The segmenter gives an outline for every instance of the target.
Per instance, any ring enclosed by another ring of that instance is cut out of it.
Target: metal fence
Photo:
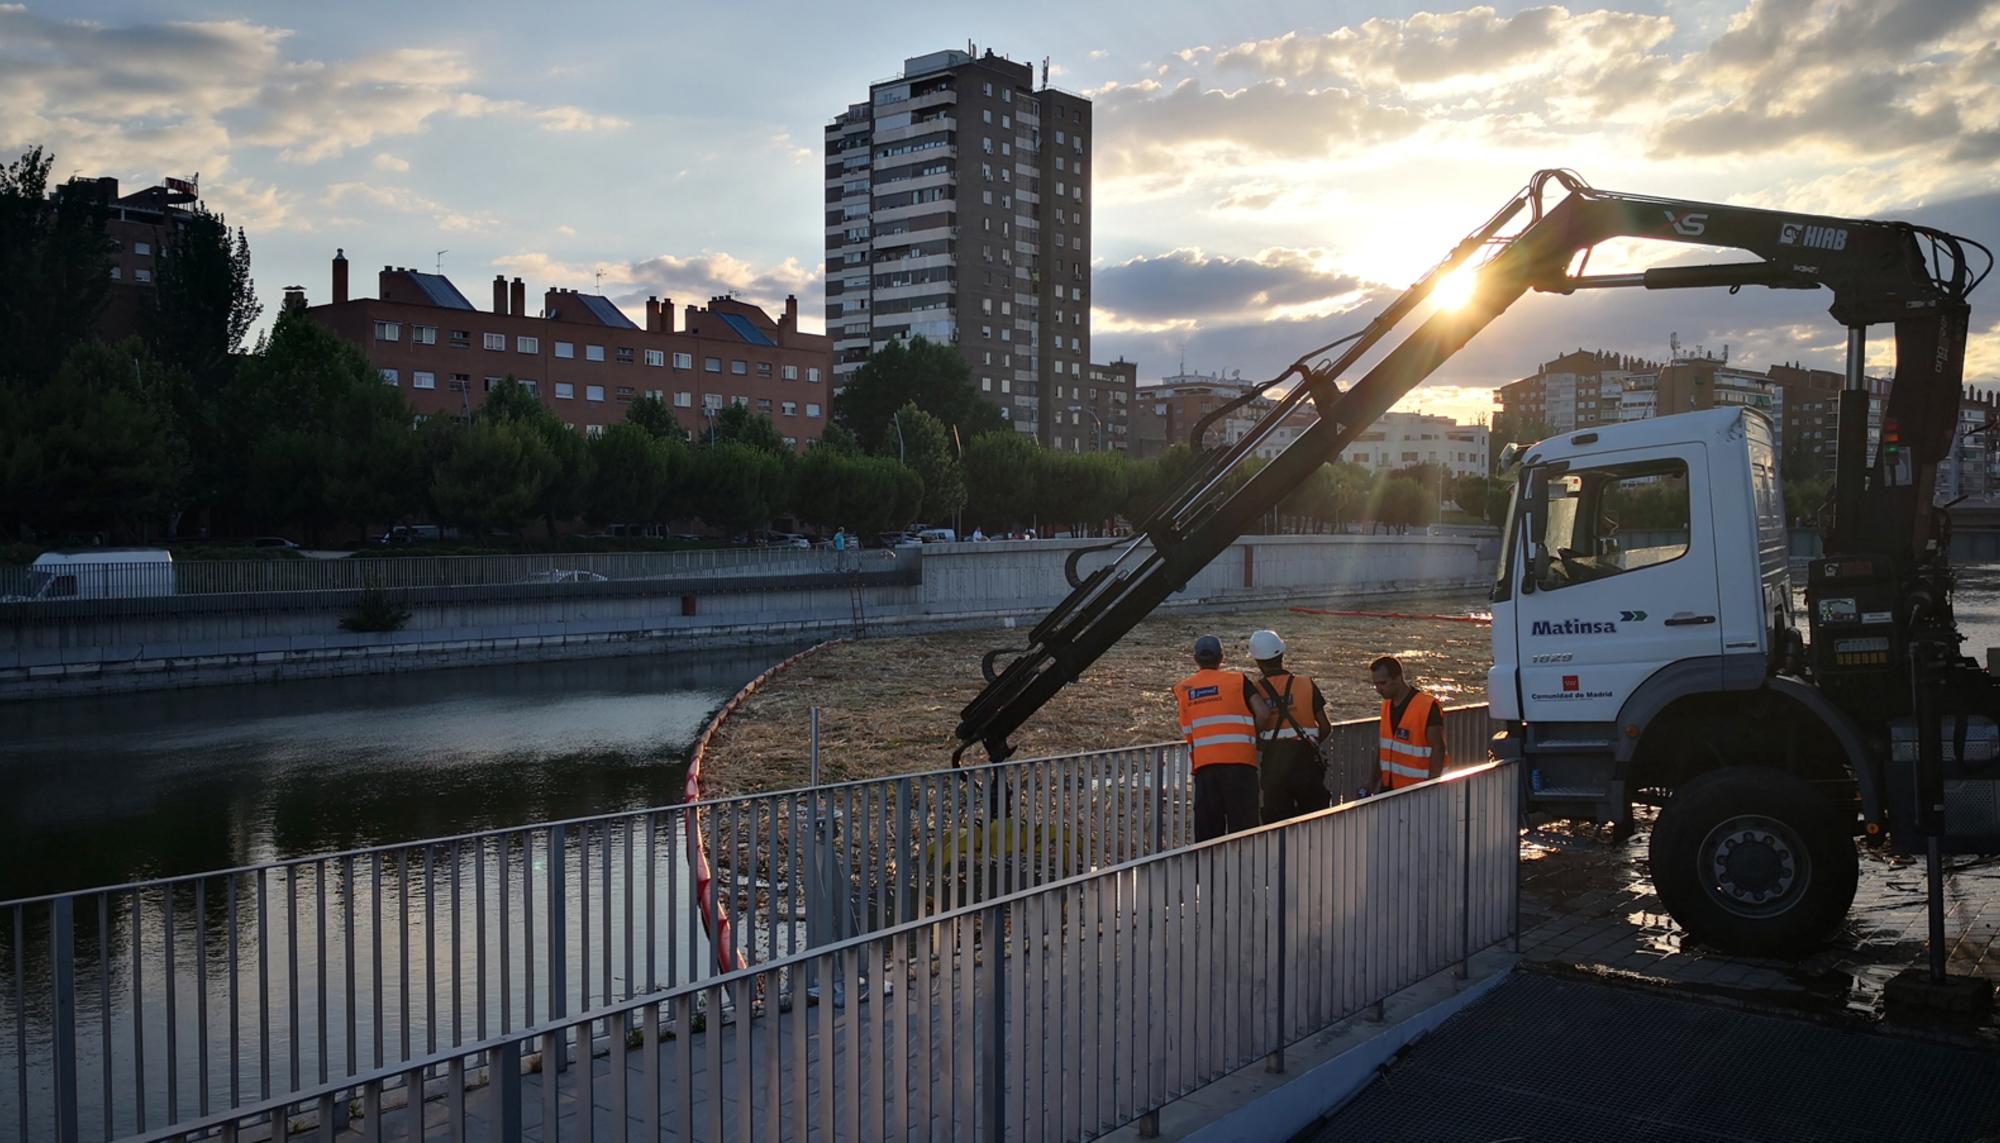
[[[132,563],[85,563],[41,571],[16,566],[0,567],[0,609],[31,603],[117,601],[138,607],[151,600],[164,609],[179,597],[239,594],[339,592],[479,587],[519,586],[572,591],[600,583],[760,577],[887,570],[920,558],[921,548],[834,551],[829,548],[744,548],[631,553],[378,557],[177,561],[169,565]]]
[[[752,966],[952,913],[1056,881],[1185,846],[1193,836],[1185,747],[1172,743],[753,795],[335,854],[0,904],[0,1061],[15,1081],[0,1091],[0,1123],[28,1138],[122,1139],[269,1102],[535,1029]],[[715,948],[703,927],[687,855],[698,844],[714,868],[710,906],[732,920],[733,943]],[[1483,758],[1485,708],[1449,711],[1446,732],[1456,759]],[[1337,726],[1333,753],[1374,761],[1373,719]]]
[[[1437,782],[1197,846],[1145,857],[738,971],[364,1073],[305,1093],[186,1122],[189,1134],[250,1132],[275,1123],[327,1140],[340,1128],[365,1139],[643,1140],[1086,1140],[1108,1133],[1246,1065],[1282,1070],[1287,1047],[1455,964],[1518,933],[1516,862],[1519,783],[1512,766],[1488,764]]]

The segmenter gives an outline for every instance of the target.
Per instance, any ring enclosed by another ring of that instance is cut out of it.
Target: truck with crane
[[[1495,758],[1518,760],[1530,810],[1633,829],[1635,804],[1659,807],[1650,838],[1651,873],[1663,904],[1695,936],[1731,951],[1786,955],[1818,943],[1845,917],[1858,885],[1857,837],[1928,857],[1934,937],[1942,928],[1938,878],[1943,854],[2000,852],[2000,685],[1962,652],[1953,612],[1948,513],[1932,504],[1936,473],[1956,433],[1972,290],[1992,267],[1992,254],[1975,241],[1918,224],[1809,215],[1597,190],[1568,170],[1544,170],[1360,331],[1316,349],[1193,428],[1197,451],[1207,424],[1264,395],[1272,407],[1240,441],[1209,451],[1128,538],[1093,549],[1113,556],[1086,575],[1070,557],[1071,595],[1029,631],[1026,646],[987,653],[984,689],[961,713],[955,762],[975,746],[1001,761],[1014,729],[1243,532],[1525,294],[1625,288],[1830,290],[1830,315],[1846,329],[1847,360],[1823,556],[1810,562],[1802,617],[1794,602],[1775,432],[1761,412],[1729,407],[1568,432],[1508,452],[1511,492],[1491,599],[1493,664],[1487,683]],[[1732,251],[1724,260],[1591,275],[1592,250],[1629,238]],[[1876,447],[1869,439],[1870,396],[1862,371],[1869,326],[1893,325],[1897,361]],[[1261,469],[1232,475],[1289,417],[1307,409],[1318,418]],[[1620,508],[1642,494],[1671,513],[1673,526],[1620,537]],[[1453,285],[1465,289],[1461,305],[1434,304]],[[1420,319],[1398,343],[1382,345],[1408,319]],[[1349,385],[1343,377],[1372,353],[1373,363]]]

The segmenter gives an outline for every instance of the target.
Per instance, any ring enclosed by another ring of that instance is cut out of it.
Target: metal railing
[[[824,548],[697,549],[654,553],[589,553],[476,556],[351,557],[336,559],[263,559],[220,561],[177,561],[171,564],[91,563],[40,571],[16,566],[0,567],[0,612],[42,604],[67,604],[63,615],[80,614],[75,605],[114,604],[123,612],[145,608],[170,609],[183,597],[243,594],[355,592],[373,588],[394,591],[425,589],[516,586],[554,594],[573,594],[597,584],[784,576],[893,569],[919,557],[920,548],[834,551]]]
[[[821,1139],[1087,1140],[1103,1135],[1258,1060],[1282,1072],[1287,1047],[1342,1019],[1375,1011],[1388,996],[1453,966],[1464,979],[1473,955],[1517,934],[1518,776],[1511,765],[1487,764],[1423,786],[1084,874],[778,960],[357,1075],[318,1090],[190,1121],[185,1132],[228,1136],[280,1122],[328,1137],[341,1125],[364,1137],[630,1140]]]
[[[24,1138],[121,1139],[269,1102],[544,1027],[569,1018],[873,933],[938,917],[1064,879],[1186,846],[1193,836],[1185,746],[1174,743],[782,791],[311,857],[212,873],[0,903],[0,1069],[0,1133],[18,1128]],[[736,948],[712,948],[689,877],[689,846],[699,845],[713,867],[712,905],[731,919]],[[1484,757],[1485,707],[1448,711],[1447,734],[1455,759]],[[1338,725],[1332,751],[1374,763],[1374,719]]]

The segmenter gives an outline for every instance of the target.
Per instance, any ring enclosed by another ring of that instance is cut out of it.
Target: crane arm
[[[1134,539],[1072,554],[1069,569],[1073,592],[1029,633],[1026,649],[989,651],[983,664],[988,685],[961,713],[954,762],[976,743],[996,762],[1011,754],[1010,737],[1030,716],[1261,518],[1529,290],[1567,294],[1579,289],[1758,285],[1786,289],[1831,288],[1833,317],[1851,328],[1892,321],[1898,329],[1898,383],[1888,412],[1894,417],[1908,388],[1905,435],[1919,468],[1945,455],[1955,418],[1968,312],[1964,297],[1977,282],[1965,267],[1964,247],[1978,244],[1908,224],[1820,217],[1597,191],[1568,171],[1544,171],[1358,333],[1308,353],[1259,391],[1291,385],[1243,439],[1209,453],[1137,527]],[[1584,276],[1590,250],[1615,238],[1642,238],[1746,250],[1762,260],[1699,266],[1670,265],[1634,274]],[[1459,308],[1434,312],[1343,392],[1338,379],[1420,307],[1445,277],[1484,253],[1471,299]],[[1309,401],[1317,419],[1266,465],[1232,486],[1229,476]],[[1908,482],[1898,497],[1875,496],[1857,528],[1907,528],[1914,512],[1903,510],[1916,488]],[[1115,557],[1084,577],[1075,570],[1085,552],[1109,550]],[[1014,659],[998,672],[993,663],[1011,652]],[[1338,358],[1318,360],[1323,352],[1344,346]],[[1943,396],[1950,397],[1948,413],[1934,411]],[[1515,233],[1506,229],[1525,214],[1528,221]]]

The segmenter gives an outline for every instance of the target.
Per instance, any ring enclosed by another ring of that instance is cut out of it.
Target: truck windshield
[[[1517,477],[1509,493],[1508,503],[1503,522],[1496,578],[1488,598],[1495,603],[1511,598],[1512,561],[1516,545],[1519,526],[1518,512],[1520,507],[1523,481]]]

